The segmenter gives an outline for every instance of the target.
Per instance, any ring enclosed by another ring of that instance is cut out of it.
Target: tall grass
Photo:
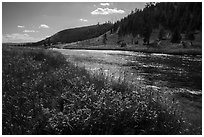
[[[2,133],[5,134],[99,134],[173,134],[190,134],[189,127],[182,116],[181,110],[171,106],[176,105],[171,101],[167,101],[158,93],[153,92],[153,90],[132,86],[125,81],[119,80],[118,81],[107,79],[102,72],[92,75],[83,68],[80,68],[68,62],[60,53],[41,49],[3,47],[2,86]],[[166,105],[171,103],[173,105]]]

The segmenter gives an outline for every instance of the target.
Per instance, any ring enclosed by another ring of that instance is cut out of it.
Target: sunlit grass
[[[101,71],[95,74],[91,74],[83,68],[78,67],[68,62],[60,53],[41,49],[15,48],[7,47],[3,47],[2,86],[2,133],[5,134],[190,134],[189,124],[185,122],[182,114],[175,102],[164,97],[162,93],[156,92],[150,88],[145,88],[137,87],[120,78],[118,80],[112,79]]]

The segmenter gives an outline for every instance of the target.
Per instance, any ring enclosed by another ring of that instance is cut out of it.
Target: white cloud
[[[51,28],[49,26],[45,24],[42,24],[38,27],[41,28]]]
[[[3,43],[8,42],[18,43],[23,42],[32,42],[37,41],[37,39],[32,37],[31,36],[27,34],[14,33],[12,34],[7,34],[2,36],[2,39]]]
[[[39,31],[31,30],[24,30],[23,32],[28,33],[37,32]]]
[[[25,26],[18,25],[17,27],[20,28],[24,28]]]
[[[108,8],[98,8],[90,13],[93,15],[98,15],[98,14],[102,15],[115,14],[122,14],[126,12],[123,10],[119,10],[121,9],[117,10],[117,8],[112,9]]]
[[[111,4],[107,3],[100,3],[101,6],[109,6]]]
[[[80,21],[85,22],[89,21],[86,19],[82,19],[81,17]]]

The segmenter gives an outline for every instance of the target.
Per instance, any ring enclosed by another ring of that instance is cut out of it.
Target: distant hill
[[[52,43],[50,44],[65,43],[70,43],[74,42],[81,41],[88,39],[94,38],[99,36],[110,30],[112,28],[113,24],[109,23],[104,23],[106,24],[88,26],[84,27],[74,28],[63,30],[44,40],[38,42],[35,44],[47,44]]]

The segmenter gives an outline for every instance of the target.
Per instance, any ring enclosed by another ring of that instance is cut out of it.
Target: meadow
[[[64,56],[57,52],[40,48],[15,47],[3,46],[2,49],[2,135],[22,135],[29,134],[33,135],[46,134],[58,135],[65,134],[87,134],[101,135],[142,134],[161,134],[165,135],[172,134],[201,134],[193,129],[183,116],[181,111],[174,100],[169,100],[160,94],[163,93],[155,92],[148,88],[137,87],[120,78],[117,80],[107,78],[103,72],[99,72],[96,74],[91,74],[84,68],[79,67],[66,60]]]

